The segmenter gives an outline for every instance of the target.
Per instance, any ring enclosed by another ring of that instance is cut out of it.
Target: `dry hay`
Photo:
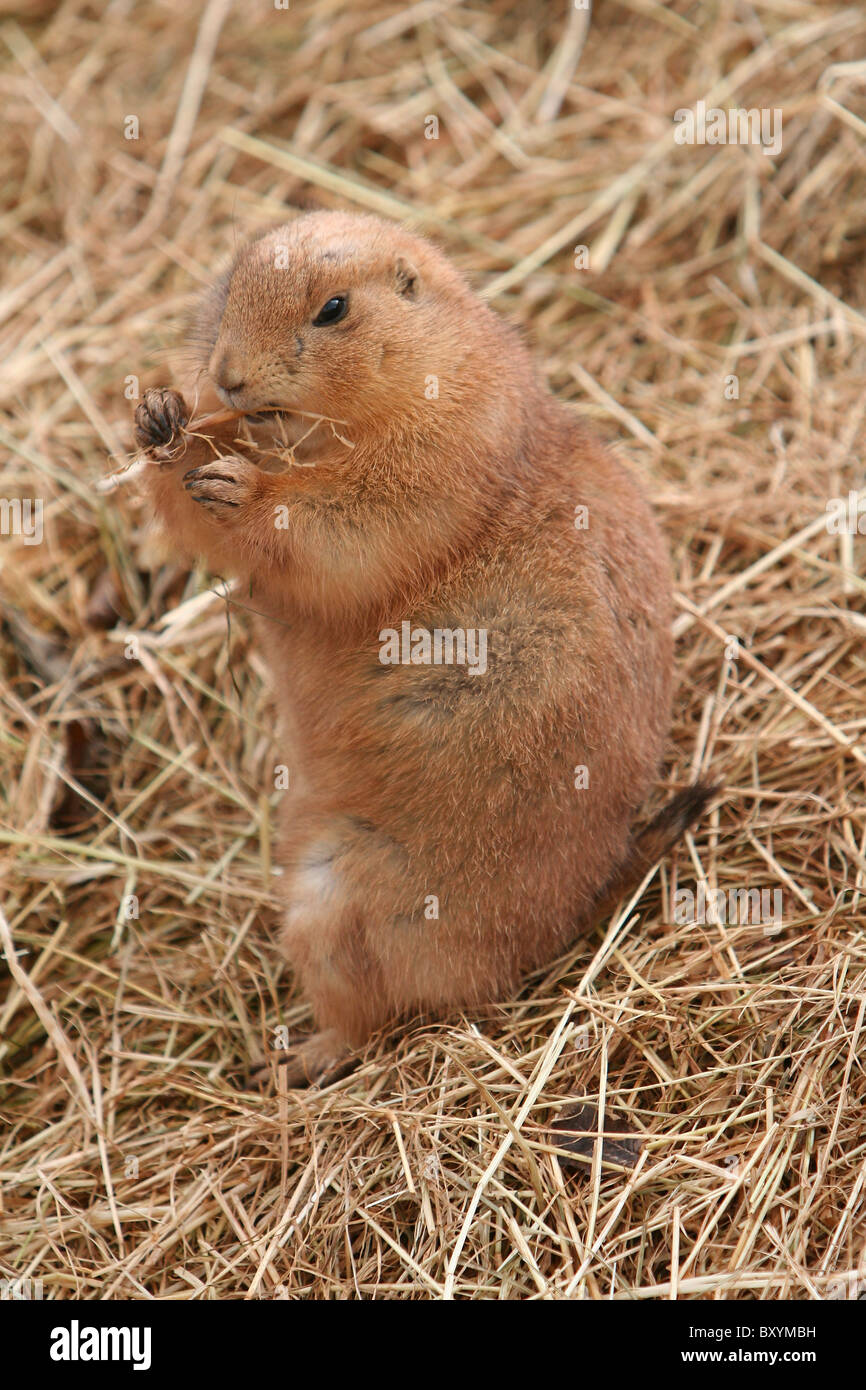
[[[44,498],[44,543],[1,538],[0,850],[4,951],[17,950],[0,1006],[3,1059],[0,1252],[3,1273],[41,1277],[47,1297],[853,1298],[866,1279],[866,1139],[862,1055],[866,996],[864,539],[827,532],[826,501],[864,487],[864,79],[862,9],[800,0],[602,3],[590,27],[565,5],[293,2],[291,7],[16,1],[2,27],[4,289],[1,302],[3,496]],[[706,770],[725,784],[719,807],[629,906],[499,1008],[398,1029],[374,1041],[354,1074],[311,1093],[250,1095],[236,1077],[284,1025],[309,1022],[278,957],[271,859],[271,713],[243,614],[231,619],[203,576],[145,564],[141,514],[129,496],[98,496],[94,484],[131,445],[127,376],[166,382],[189,290],[208,280],[237,239],[284,216],[284,207],[361,207],[408,220],[438,238],[509,318],[526,326],[554,389],[615,439],[651,492],[670,539],[677,573],[679,690],[667,778],[673,787]],[[550,1121],[581,1099],[644,1136],[635,1167],[570,1166],[551,1150]],[[711,106],[783,110],[784,149],[674,144],[672,114],[702,98]],[[702,877],[712,886],[784,890],[784,924],[673,924],[672,892]],[[126,116],[140,118],[139,141],[124,140]],[[439,116],[439,140],[424,139],[427,116]]]

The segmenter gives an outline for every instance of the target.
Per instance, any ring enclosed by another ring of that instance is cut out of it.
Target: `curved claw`
[[[181,394],[170,388],[149,388],[135,411],[135,436],[139,447],[146,450],[163,447],[172,443],[183,430],[189,419],[189,410]]]

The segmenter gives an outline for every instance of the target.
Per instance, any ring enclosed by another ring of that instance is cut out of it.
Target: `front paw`
[[[223,456],[192,469],[183,476],[184,487],[193,500],[215,515],[226,518],[252,503],[260,491],[260,469],[236,456]]]
[[[135,437],[139,448],[146,451],[161,450],[177,442],[189,418],[190,412],[183,397],[177,391],[170,388],[151,388],[145,392],[142,402],[135,411]]]

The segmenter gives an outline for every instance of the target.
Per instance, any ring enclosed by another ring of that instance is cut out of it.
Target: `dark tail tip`
[[[721,790],[722,784],[699,781],[677,793],[666,803],[646,827],[641,836],[661,836],[673,843],[680,839],[704,814],[708,806]]]
[[[674,795],[645,826],[638,831],[633,842],[630,860],[632,870],[641,876],[650,866],[669,853],[685,834],[703,815],[707,807],[721,789],[719,783],[697,782]]]
[[[596,920],[612,908],[627,894],[637,888],[647,871],[670,852],[683,836],[702,816],[721,789],[720,783],[698,782],[675,794],[635,836],[626,860],[614,874],[595,904],[591,920]]]

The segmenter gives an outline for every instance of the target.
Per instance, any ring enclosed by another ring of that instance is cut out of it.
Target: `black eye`
[[[348,311],[348,299],[344,296],[335,296],[328,300],[313,320],[313,326],[331,325],[341,320]]]

